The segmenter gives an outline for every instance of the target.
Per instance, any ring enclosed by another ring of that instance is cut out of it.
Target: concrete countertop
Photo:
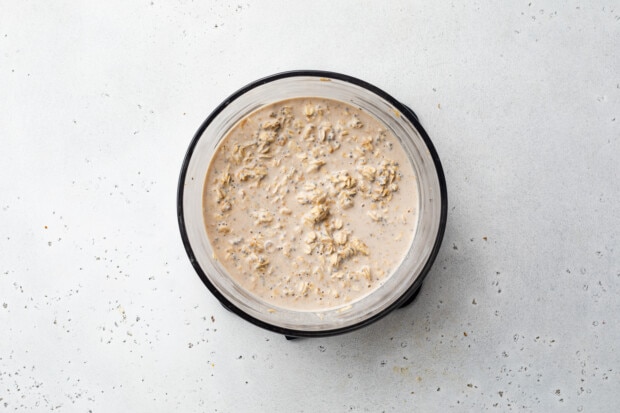
[[[620,3],[612,1],[425,2],[419,1],[211,2],[115,1],[0,2],[0,411],[123,412],[351,412],[472,411],[592,412],[620,410],[620,96]],[[191,137],[208,114],[228,95],[256,78],[291,69],[321,69],[345,73],[373,83],[414,109],[437,147],[446,172],[450,204],[446,235],[436,262],[415,303],[362,330],[336,337],[288,341],[226,312],[198,279],[183,249],[176,220],[176,186],[181,163]]]

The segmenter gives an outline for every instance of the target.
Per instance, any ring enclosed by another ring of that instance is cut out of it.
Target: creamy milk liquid
[[[320,98],[296,98],[265,106],[250,114],[233,127],[217,148],[206,176],[203,203],[206,230],[216,258],[239,285],[275,307],[305,310],[325,309],[349,303],[374,291],[399,265],[411,245],[417,224],[418,191],[413,169],[401,145],[385,126],[367,113],[344,102]]]

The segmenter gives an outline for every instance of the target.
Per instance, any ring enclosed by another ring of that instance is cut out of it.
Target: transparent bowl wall
[[[441,179],[430,151],[421,135],[412,122],[388,101],[366,88],[342,79],[300,75],[275,79],[255,86],[220,106],[221,111],[206,121],[202,134],[197,136],[187,155],[179,200],[180,221],[190,259],[205,283],[224,305],[255,324],[277,331],[299,335],[345,330],[357,325],[362,325],[391,311],[408,293],[412,295],[414,285],[419,286],[418,279],[431,258],[445,218],[442,214]],[[203,189],[208,166],[219,142],[238,121],[254,110],[274,102],[295,97],[322,97],[347,102],[368,112],[387,126],[403,146],[416,174],[419,194],[418,221],[414,239],[404,260],[391,276],[386,279],[382,285],[363,298],[342,306],[319,311],[299,311],[276,307],[256,297],[234,282],[217,260],[213,260],[213,251],[205,229],[203,213]]]

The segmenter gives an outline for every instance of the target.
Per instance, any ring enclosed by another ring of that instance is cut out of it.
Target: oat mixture
[[[383,125],[362,110],[342,102],[318,98],[296,98],[263,107],[241,120],[219,144],[207,174],[204,191],[204,209],[206,228],[216,258],[241,286],[275,306],[299,309],[323,309],[348,303],[366,295],[380,286],[402,260],[410,245],[416,228],[418,196],[413,170],[400,144]]]

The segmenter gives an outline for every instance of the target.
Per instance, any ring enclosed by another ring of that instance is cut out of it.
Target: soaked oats
[[[418,199],[416,179],[412,168],[398,140],[379,122],[364,111],[343,102],[317,98],[296,98],[265,106],[241,120],[219,144],[208,171],[204,189],[204,212],[207,233],[217,259],[241,286],[274,306],[309,310],[329,308],[347,304],[372,292],[396,269],[408,250],[416,228]]]

